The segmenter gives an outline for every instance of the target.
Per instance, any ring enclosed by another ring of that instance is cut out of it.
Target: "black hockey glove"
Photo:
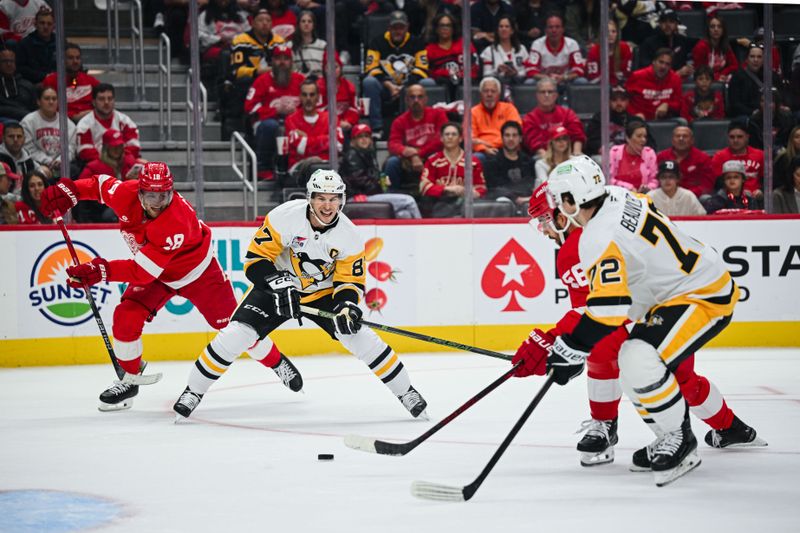
[[[356,303],[345,301],[338,304],[334,307],[333,312],[337,315],[333,320],[336,332],[342,335],[351,335],[357,333],[361,327],[361,320],[363,313]]]
[[[560,385],[564,385],[576,376],[580,375],[583,371],[585,361],[589,354],[586,352],[572,346],[573,342],[563,336],[559,336],[555,341],[547,361],[547,370],[552,376],[554,381]]]
[[[300,302],[301,294],[295,287],[289,273],[285,271],[281,271],[270,276],[265,279],[266,292],[273,297],[274,311],[276,315],[291,318],[300,318]]]

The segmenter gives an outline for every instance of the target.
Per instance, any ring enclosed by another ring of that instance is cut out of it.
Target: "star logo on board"
[[[481,290],[489,297],[495,299],[503,298],[510,294],[508,301],[501,312],[524,311],[517,299],[517,294],[530,299],[539,295],[544,291],[545,283],[544,275],[541,268],[531,254],[512,238],[494,255],[484,270],[481,280]]]

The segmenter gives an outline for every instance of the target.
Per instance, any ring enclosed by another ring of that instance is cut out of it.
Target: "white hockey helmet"
[[[574,218],[577,214],[580,207],[586,203],[602,196],[606,193],[606,180],[601,168],[593,159],[585,155],[578,155],[558,165],[550,172],[547,183],[547,187],[560,211],[572,221],[577,224]],[[576,205],[574,212],[570,212],[563,207],[563,194],[570,194]]]

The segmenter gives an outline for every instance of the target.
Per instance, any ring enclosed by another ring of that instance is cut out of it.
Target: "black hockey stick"
[[[529,405],[476,479],[471,483],[463,487],[457,487],[422,481],[413,481],[411,489],[412,495],[419,498],[443,501],[468,501],[477,491],[532,413],[553,383],[553,376],[549,376]]]
[[[361,319],[360,323],[373,329],[408,337],[418,340],[446,346],[460,350],[488,356],[509,361],[513,358],[511,355],[504,354],[443,339],[414,332],[376,323]],[[300,307],[302,312],[308,315],[317,316],[329,319],[335,319],[337,315],[334,313],[302,305]]]
[[[84,281],[83,288],[85,293],[102,338],[118,379],[134,385],[147,385],[155,383],[161,379],[162,375],[161,373],[146,375],[135,375],[126,373],[119,363],[116,357],[110,340],[92,293],[88,284]],[[58,216],[55,220],[59,226],[73,261],[75,265],[80,265],[79,259],[62,217]]]
[[[521,362],[515,365],[490,384],[468,400],[454,411],[435,425],[418,437],[410,441],[402,443],[393,443],[357,435],[345,435],[344,444],[353,449],[385,455],[403,456],[408,453],[452,421],[510,378],[521,364]]]

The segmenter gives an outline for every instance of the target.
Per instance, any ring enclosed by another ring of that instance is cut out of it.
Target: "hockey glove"
[[[361,320],[363,313],[361,309],[354,303],[349,301],[345,301],[336,305],[333,310],[337,315],[333,321],[336,332],[342,335],[351,335],[357,333],[361,327]]]
[[[276,315],[291,318],[300,318],[300,301],[301,295],[294,285],[290,274],[286,271],[282,271],[265,278],[266,292],[273,296],[274,311]]]
[[[106,281],[108,277],[109,267],[108,261],[100,257],[96,257],[89,262],[67,267],[66,271],[68,276],[67,283],[71,288],[83,288],[84,283],[90,286]]]
[[[555,382],[560,385],[564,385],[574,378],[582,373],[588,353],[572,346],[574,342],[563,336],[559,336],[555,341],[547,361],[547,369],[551,374]]]
[[[62,178],[54,185],[48,187],[41,193],[41,210],[44,215],[53,218],[64,215],[73,207],[78,203],[78,189],[70,178]]]
[[[556,338],[540,329],[536,328],[530,333],[528,338],[521,344],[516,353],[512,359],[512,364],[516,365],[519,361],[523,362],[516,370],[514,375],[517,377],[526,377],[532,375],[544,375],[546,371],[546,362]]]

